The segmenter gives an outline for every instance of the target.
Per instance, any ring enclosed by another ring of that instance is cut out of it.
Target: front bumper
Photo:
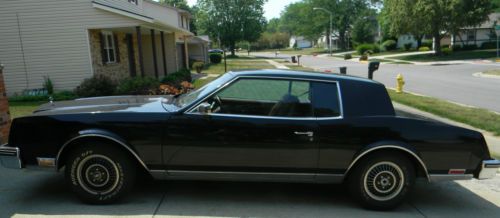
[[[478,179],[490,179],[494,177],[497,173],[497,172],[500,167],[500,160],[497,160],[493,159],[491,160],[483,160],[482,163],[480,171],[478,175]]]
[[[3,167],[7,168],[16,169],[20,169],[24,166],[22,166],[22,162],[20,156],[20,149],[16,147],[8,147],[7,144],[3,144],[5,145],[0,145],[0,163]]]

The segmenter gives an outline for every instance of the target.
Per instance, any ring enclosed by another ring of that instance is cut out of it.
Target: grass
[[[11,116],[11,120],[12,119],[30,114],[35,110],[41,105],[48,102],[43,102],[35,101],[33,102],[9,102],[9,108]]]
[[[398,94],[393,90],[387,89],[392,100],[396,102],[428,112],[443,117],[459,122],[467,124],[471,126],[491,132],[500,137],[500,115],[494,112],[484,109],[477,108],[458,105],[447,101],[440,100],[435,98],[405,93]]]
[[[500,76],[500,69],[495,69],[493,70],[489,70],[482,73],[484,74],[492,75],[499,76]]]
[[[241,57],[239,58],[235,58],[227,59],[227,71],[243,70],[248,69],[271,69],[275,68],[275,67],[267,62],[266,59],[262,58],[246,57]],[[225,71],[224,59],[221,63],[217,64],[211,64],[207,66],[207,69],[203,70],[203,73],[212,74],[221,74],[225,73],[224,69]]]
[[[458,51],[454,52],[450,55],[436,56],[433,54],[414,55],[408,56],[397,57],[397,59],[409,61],[419,61],[423,62],[438,61],[464,60],[477,59],[490,59],[496,57],[496,50],[494,49],[488,49],[490,50],[485,50],[463,51]]]

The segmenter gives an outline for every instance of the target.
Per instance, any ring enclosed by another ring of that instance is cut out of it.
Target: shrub
[[[377,45],[373,44],[361,44],[357,46],[356,49],[358,53],[359,54],[361,55],[366,54],[367,51],[370,51],[376,53],[380,52],[380,49]]]
[[[449,48],[443,48],[441,51],[443,55],[448,55],[452,54],[453,50]]]
[[[480,48],[483,49],[496,49],[497,47],[497,42],[493,42],[495,41],[491,42],[486,42],[482,43],[482,44]]]
[[[471,44],[473,45],[464,45],[462,46],[462,50],[474,50],[478,49],[478,46],[475,44]]]
[[[196,70],[197,73],[201,73],[204,67],[204,63],[200,61],[197,61],[192,64],[192,68]]]
[[[364,54],[360,56],[359,61],[367,61],[368,59],[368,55]]]
[[[345,54],[344,56],[344,60],[352,59],[352,55],[350,54]]]
[[[462,46],[460,45],[453,45],[452,47],[453,51],[458,51],[462,50]]]
[[[43,86],[46,91],[47,89],[47,93],[50,95],[52,95],[54,93],[54,89],[53,84],[50,78],[47,76],[48,77],[44,77],[44,81]]]
[[[9,97],[9,101],[12,102],[31,102],[35,101],[46,102],[50,100],[50,96],[48,95],[17,95]],[[60,91],[62,92],[57,92],[52,95],[53,100],[56,101],[72,100],[78,98],[78,97],[74,92],[70,91]]]
[[[405,51],[409,51],[412,47],[413,44],[411,43],[408,43],[404,44],[404,47]]]
[[[430,51],[430,48],[425,46],[420,47],[418,50],[421,51]]]
[[[209,55],[210,62],[214,64],[216,64],[221,63],[222,59],[222,55],[221,54],[213,53]]]
[[[162,79],[161,82],[161,83],[168,84],[176,86],[180,84],[181,82],[186,81],[191,82],[192,78],[191,77],[191,72],[188,70],[184,68],[180,70],[171,74],[169,74]]]
[[[92,77],[84,80],[74,91],[78,97],[89,97],[104,96],[113,95],[115,90],[115,84],[112,80],[105,76],[101,75],[95,75]]]
[[[423,40],[420,47],[426,47],[431,48],[433,44],[433,41],[431,40]]]
[[[120,83],[117,88],[117,94],[128,95],[144,95],[153,94],[155,93],[157,88],[159,87],[160,83],[157,79],[150,77],[131,77],[133,78],[128,78],[120,82]]]
[[[382,47],[384,47],[386,51],[391,51],[396,49],[397,47],[397,42],[394,40],[386,40],[386,41],[382,43]]]

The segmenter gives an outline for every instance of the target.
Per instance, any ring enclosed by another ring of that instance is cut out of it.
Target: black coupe
[[[418,177],[429,181],[492,178],[500,166],[500,161],[491,158],[483,135],[479,132],[432,121],[395,116],[395,111],[384,85],[368,79],[330,74],[274,70],[227,73],[198,90],[179,96],[120,96],[89,98],[45,104],[31,115],[13,120],[8,144],[0,146],[0,160],[4,166],[12,168],[52,168],[56,171],[63,169],[71,189],[86,203],[109,203],[118,199],[131,189],[141,170],[159,179],[202,180],[227,180],[326,183],[348,183],[353,195],[365,207],[376,209],[393,209],[407,196]]]

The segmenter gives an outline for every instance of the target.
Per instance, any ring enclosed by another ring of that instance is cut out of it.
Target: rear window
[[[312,101],[313,105],[314,113],[316,117],[337,117],[341,115],[340,102],[338,88],[338,83],[318,82],[311,82],[312,90],[312,94],[313,98]]]

